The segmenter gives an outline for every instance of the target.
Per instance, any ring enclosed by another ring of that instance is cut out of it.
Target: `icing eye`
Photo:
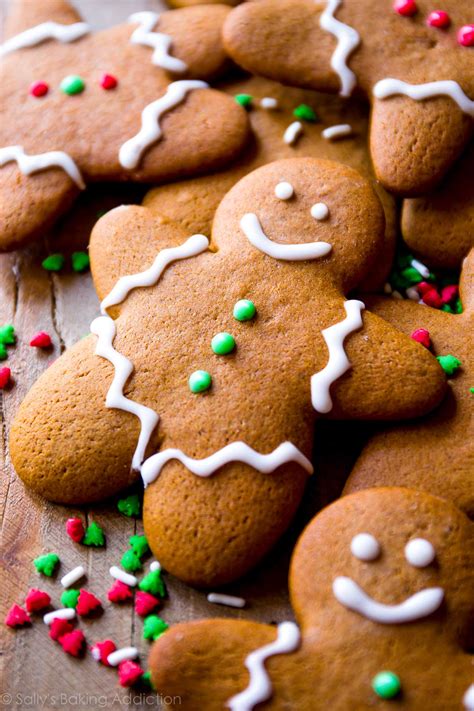
[[[286,181],[282,181],[276,185],[275,190],[275,194],[278,199],[283,200],[287,200],[291,198],[294,194],[294,189],[292,185]]]
[[[370,534],[366,533],[360,533],[353,538],[350,545],[351,553],[357,558],[364,561],[370,561],[376,559],[380,553],[380,545],[376,538]]]
[[[409,541],[405,547],[405,556],[407,561],[414,567],[426,567],[434,560],[436,553],[432,544],[428,541],[424,539],[419,538]]]
[[[329,213],[329,209],[325,203],[315,203],[311,208],[311,213],[312,217],[316,219],[321,221],[327,219]]]

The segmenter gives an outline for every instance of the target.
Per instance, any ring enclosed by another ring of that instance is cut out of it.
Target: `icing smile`
[[[393,605],[382,604],[376,601],[365,592],[358,584],[348,577],[340,576],[333,581],[333,592],[337,600],[346,607],[375,622],[386,624],[399,624],[421,619],[435,612],[440,606],[444,598],[444,590],[438,587],[424,589],[414,594],[399,604]]]

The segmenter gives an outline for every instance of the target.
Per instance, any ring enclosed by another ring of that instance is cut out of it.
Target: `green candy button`
[[[75,95],[81,93],[85,88],[85,82],[80,76],[76,75],[68,75],[61,81],[60,88],[62,92],[68,95]]]
[[[384,699],[392,699],[400,692],[401,686],[399,677],[394,673],[390,671],[382,671],[375,676],[372,681],[372,687],[377,696]]]
[[[239,321],[245,321],[250,320],[255,317],[256,312],[256,308],[253,302],[246,299],[242,299],[237,302],[234,306],[233,313],[235,319]]]
[[[236,343],[234,337],[228,333],[222,332],[215,335],[212,339],[211,343],[211,347],[214,353],[218,355],[226,355],[230,353],[235,349]]]
[[[294,109],[293,113],[296,118],[306,121],[311,122],[316,122],[318,119],[317,115],[313,109],[309,106],[305,104],[301,104]]]
[[[190,375],[188,382],[189,387],[192,393],[199,393],[203,392],[207,390],[211,387],[212,379],[211,375],[207,371],[201,370],[197,370]]]
[[[253,98],[252,96],[248,94],[242,93],[243,94],[238,94],[234,97],[236,102],[242,106],[245,107],[249,107],[252,102]]]

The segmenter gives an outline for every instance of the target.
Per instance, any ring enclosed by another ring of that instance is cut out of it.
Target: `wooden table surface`
[[[0,256],[0,324],[13,323],[17,334],[17,345],[9,350],[8,364],[13,373],[13,386],[1,393],[1,435],[2,475],[0,488],[1,552],[0,614],[2,619],[13,602],[23,604],[26,592],[33,586],[49,591],[54,605],[59,606],[62,589],[58,579],[66,572],[81,563],[86,568],[87,578],[84,586],[104,600],[104,614],[93,620],[79,622],[89,644],[105,638],[113,638],[118,647],[132,645],[139,647],[141,663],[146,667],[149,644],[141,638],[142,621],[136,617],[131,604],[113,605],[106,600],[106,593],[112,582],[108,567],[119,563],[121,555],[127,549],[129,536],[142,530],[141,523],[118,513],[115,501],[84,509],[72,509],[48,503],[26,490],[12,469],[8,451],[8,435],[12,420],[23,397],[38,377],[63,351],[89,332],[89,324],[98,313],[98,302],[89,273],[75,274],[68,265],[58,275],[45,271],[40,263],[48,253],[61,252],[68,258],[73,251],[87,248],[89,234],[98,212],[122,203],[139,202],[144,189],[130,186],[96,188],[84,194],[71,213],[46,236],[29,249]],[[51,641],[41,616],[36,614],[32,626],[14,631],[1,624],[0,685],[0,706],[7,708],[55,708],[68,705],[83,708],[107,708],[115,706],[160,706],[158,696],[123,689],[118,685],[116,671],[97,664],[89,653],[80,661],[65,654],[59,645]],[[353,427],[344,429],[349,442],[346,460],[335,463],[331,450],[334,425],[324,424],[318,430],[318,475],[312,478],[301,513],[282,543],[256,571],[243,581],[227,587],[227,592],[245,597],[248,606],[243,610],[218,607],[207,602],[205,593],[190,588],[166,575],[169,597],[160,613],[168,623],[211,616],[245,617],[268,622],[277,622],[293,618],[287,592],[288,561],[294,541],[305,523],[323,504],[337,495],[358,437]],[[76,0],[75,4],[94,27],[104,27],[126,19],[130,13],[139,9],[162,9],[158,0]],[[65,534],[65,520],[72,515],[81,515],[87,521],[96,520],[105,530],[108,542],[104,550],[74,544]],[[62,559],[57,578],[38,576],[33,565],[33,558],[47,552],[56,552]],[[29,347],[29,339],[40,330],[47,331],[53,339],[54,349],[45,352]],[[0,20],[6,16],[7,0],[0,0]]]

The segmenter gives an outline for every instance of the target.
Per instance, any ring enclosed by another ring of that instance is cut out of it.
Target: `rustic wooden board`
[[[104,600],[104,615],[80,625],[90,643],[111,636],[119,646],[138,645],[145,667],[149,643],[141,639],[142,622],[134,616],[132,605],[110,605],[105,594],[112,581],[108,572],[110,565],[118,564],[132,534],[141,530],[141,524],[118,513],[114,502],[80,510],[50,504],[27,491],[12,470],[8,453],[8,434],[13,417],[23,397],[37,378],[60,353],[88,333],[90,321],[98,314],[98,304],[89,273],[77,275],[68,266],[59,274],[48,273],[41,266],[41,261],[48,253],[59,252],[69,255],[74,251],[87,248],[89,232],[98,212],[124,202],[139,202],[142,192],[129,186],[96,189],[86,194],[68,217],[40,242],[26,251],[0,256],[0,324],[13,322],[18,336],[17,346],[10,349],[8,364],[13,371],[14,385],[1,394],[2,437],[0,443],[2,458],[2,475],[0,487],[0,514],[2,518],[0,608],[2,621],[12,602],[22,603],[29,588],[39,587],[48,591],[57,606],[62,589],[58,579],[40,578],[33,567],[32,559],[43,552],[56,551],[62,559],[58,577],[79,564],[84,564],[87,572],[86,586]],[[82,661],[71,658],[48,638],[48,631],[38,614],[32,627],[13,632],[1,625],[0,686],[0,705],[7,707],[38,707],[51,708],[68,704],[83,708],[96,708],[116,705],[159,706],[159,698],[119,689],[115,671],[98,665],[89,654]],[[320,474],[312,482],[301,514],[281,545],[258,570],[242,582],[229,586],[228,592],[244,596],[249,603],[244,611],[210,605],[203,592],[191,589],[168,576],[169,599],[164,606],[162,615],[169,623],[209,616],[249,617],[267,622],[276,622],[293,617],[287,596],[287,571],[292,546],[303,525],[323,503],[337,496],[347,467],[343,464],[338,475],[331,459],[331,434],[333,426],[329,422],[318,436],[318,455]],[[100,27],[120,21],[138,9],[161,8],[157,1],[120,0],[77,0],[76,5],[93,26]],[[78,513],[103,525],[107,536],[106,550],[77,546],[66,537],[64,525],[67,518]],[[29,347],[29,339],[39,330],[46,330],[53,337],[54,349],[45,353]],[[0,0],[0,20],[5,16],[7,1]]]

